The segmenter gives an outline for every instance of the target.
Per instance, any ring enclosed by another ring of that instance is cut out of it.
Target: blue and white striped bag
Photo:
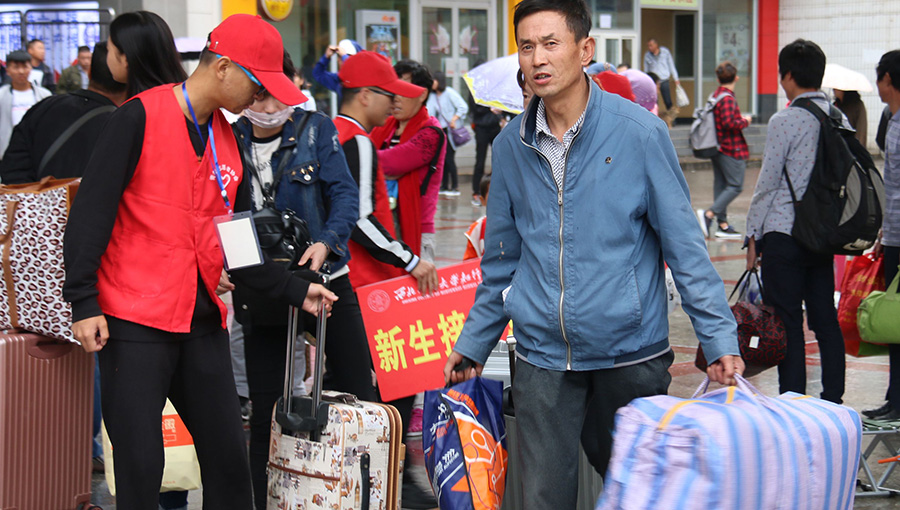
[[[844,510],[853,507],[862,433],[861,417],[853,409],[794,393],[786,393],[777,398],[766,397],[739,376],[737,386],[723,388],[698,396],[708,385],[707,379],[690,400],[662,395],[637,399],[617,412],[612,457],[604,489],[596,506],[597,510],[652,509],[735,509]]]

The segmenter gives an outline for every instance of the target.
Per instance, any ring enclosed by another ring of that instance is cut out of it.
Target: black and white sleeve
[[[358,184],[360,211],[356,226],[351,234],[351,239],[365,248],[372,257],[381,262],[410,271],[418,264],[418,258],[405,243],[392,237],[375,216],[375,192],[377,180],[377,153],[370,139],[362,135],[358,135],[343,144],[343,148],[351,173]]]

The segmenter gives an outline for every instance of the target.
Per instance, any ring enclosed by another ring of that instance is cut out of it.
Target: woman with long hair
[[[181,82],[187,79],[187,75],[181,63],[170,28],[159,15],[148,11],[136,11],[121,14],[112,21],[107,46],[107,64],[114,80],[126,84],[126,97],[132,97],[144,91],[163,84]],[[187,508],[188,491],[173,491],[160,494],[159,505],[163,510],[179,510]]]
[[[115,18],[110,25],[107,62],[114,79],[119,82],[127,84],[127,96],[131,97],[153,87],[164,84],[184,81],[187,77],[174,42],[174,38],[168,25],[159,15],[148,11],[136,11],[122,14]]]

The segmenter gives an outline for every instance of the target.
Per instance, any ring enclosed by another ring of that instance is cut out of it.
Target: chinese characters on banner
[[[474,300],[475,290],[482,280],[479,258],[439,269],[439,290],[428,296],[418,293],[416,280],[409,275],[358,288],[357,292],[381,395],[385,402],[444,386],[443,368],[456,342]]]

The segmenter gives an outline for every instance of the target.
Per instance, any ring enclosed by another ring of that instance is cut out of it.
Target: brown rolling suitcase
[[[91,445],[94,357],[75,344],[56,340],[34,334],[11,330],[0,333],[0,510],[65,510],[90,508],[91,478]]]
[[[313,389],[310,397],[293,397],[293,352],[299,319],[298,309],[292,308],[289,320],[284,393],[276,405],[272,425],[268,474],[268,510],[303,508],[308,510],[325,509],[400,510],[400,491],[405,448],[401,441],[401,419],[396,409],[389,405],[360,401],[353,395],[322,391],[326,318],[323,307],[318,315]],[[323,277],[323,283],[328,284],[327,277]]]

